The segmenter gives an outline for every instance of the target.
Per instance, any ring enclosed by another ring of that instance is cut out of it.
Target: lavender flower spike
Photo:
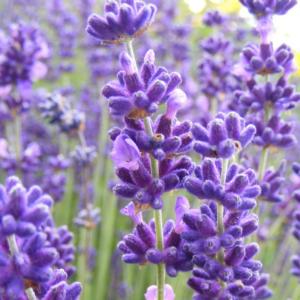
[[[146,4],[145,2],[136,0],[130,1],[123,0],[119,1],[107,1],[104,8],[105,13],[103,17],[95,14],[93,14],[88,18],[87,32],[94,37],[102,42],[108,44],[116,44],[125,42],[142,34],[151,24],[154,20],[156,12],[156,6],[152,4]]]

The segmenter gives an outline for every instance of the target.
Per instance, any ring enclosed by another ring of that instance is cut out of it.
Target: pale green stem
[[[134,52],[133,44],[132,40],[128,41],[126,44],[127,50],[130,56],[131,57],[134,64],[135,70],[138,71],[137,63],[136,60]]]
[[[210,99],[210,112],[212,117],[215,117],[218,111],[218,99],[215,97],[214,97]]]
[[[163,251],[164,247],[163,234],[163,221],[162,210],[154,210],[154,214],[156,233],[156,247],[161,251]],[[165,272],[164,263],[163,265],[162,263],[157,265],[157,292],[158,290],[157,300],[164,300],[164,294],[165,276]],[[153,177],[159,177],[159,173],[158,162],[151,155],[151,168]],[[153,132],[151,123],[151,119],[148,117],[144,119],[145,129],[149,136],[153,136]]]
[[[156,233],[156,246],[159,250],[163,251],[164,247],[163,234],[163,221],[162,210],[154,210],[154,214]],[[158,264],[157,267],[157,300],[164,300],[165,273],[164,264]],[[159,171],[158,162],[151,155],[151,169],[153,177],[159,178]],[[134,52],[132,41],[130,41],[126,44],[128,52],[132,59],[136,70],[137,72],[138,70],[137,64]],[[153,136],[152,126],[150,116],[144,119],[145,130],[149,136]]]
[[[78,274],[84,287],[83,294],[85,298],[88,293],[88,287],[90,279],[90,274],[88,266],[89,260],[89,250],[92,240],[92,227],[82,227],[80,235],[80,248],[83,252],[79,260],[78,261]],[[88,194],[88,187],[89,175],[88,168],[89,167],[85,166],[82,171],[82,182],[83,202],[84,208],[87,212],[87,220],[90,221],[91,217],[90,207],[89,203]],[[87,147],[87,143],[83,131],[78,131],[78,137],[80,141],[82,147]]]
[[[222,204],[218,202],[217,211],[217,216],[218,234],[221,236],[224,232],[224,224],[223,220],[224,212],[224,208]],[[229,160],[227,159],[223,159],[222,162],[221,182],[221,183],[225,188],[226,180],[226,176],[229,164]],[[224,253],[223,249],[219,249],[221,250],[218,253],[218,259],[222,264],[224,261]]]
[[[27,290],[26,288],[26,294],[29,300],[37,300],[37,298],[32,288],[28,288]]]
[[[264,147],[262,150],[259,165],[258,176],[258,180],[261,181],[263,179],[265,171],[266,171],[268,160],[269,153],[269,149],[268,147]]]
[[[21,129],[21,117],[18,115],[16,115],[14,119],[15,135],[16,139],[15,140],[15,146],[16,158],[19,160],[21,158],[22,152]]]
[[[17,244],[15,235],[11,235],[7,237],[7,240],[9,248],[10,253],[12,256],[16,255],[19,251],[18,246]],[[25,292],[29,300],[37,300],[37,298],[35,294],[33,289],[31,288],[27,288]]]

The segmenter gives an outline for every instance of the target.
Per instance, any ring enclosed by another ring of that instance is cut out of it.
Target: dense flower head
[[[206,12],[202,20],[205,25],[210,27],[217,26],[222,26],[226,20],[226,18],[220,11],[216,10],[212,10],[207,12]]]
[[[216,118],[209,122],[206,128],[199,123],[195,123],[192,129],[192,132],[195,139],[194,150],[205,157],[228,158],[232,157],[237,152],[243,149],[251,143],[256,132],[254,125],[247,125],[244,119],[234,112],[231,112],[227,114],[219,113]]]
[[[137,219],[134,205],[131,202],[127,208],[126,215],[129,215],[136,223],[135,227],[132,233],[124,236],[122,240],[118,245],[119,250],[123,253],[122,258],[124,262],[134,264],[143,264],[148,263],[157,264],[164,263],[168,276],[175,277],[179,271],[187,272],[191,270],[193,265],[191,252],[184,250],[182,240],[180,235],[181,231],[180,224],[183,214],[179,210],[186,209],[188,204],[187,200],[179,197],[177,200],[176,211],[177,218],[176,223],[172,220],[167,220],[163,228],[164,242],[164,248],[162,251],[156,248],[155,224],[153,219],[147,224],[141,217]],[[177,209],[179,205],[181,209]]]
[[[0,155],[1,161],[0,165],[2,169],[6,171],[10,175],[15,174],[18,170],[25,174],[29,174],[35,171],[37,171],[41,164],[41,155],[42,153],[39,144],[34,142],[27,145],[24,148],[21,154],[21,157],[17,157],[18,155],[9,148],[5,139],[1,139],[2,145],[2,150]]]
[[[56,228],[53,223],[50,211],[53,201],[50,196],[43,194],[42,190],[37,186],[33,186],[27,190],[23,186],[20,180],[16,177],[9,177],[6,182],[6,186],[1,186],[0,219],[0,230],[1,234],[0,247],[1,266],[4,275],[0,277],[0,296],[4,299],[11,299],[12,297],[20,299],[26,299],[25,292],[26,288],[31,288],[43,298],[48,290],[54,282],[52,281],[55,277],[56,270],[60,270],[60,272],[67,272],[70,277],[73,274],[75,269],[72,265],[75,249],[72,243],[72,234],[64,227]]]
[[[240,85],[240,80],[232,71],[235,61],[233,55],[233,51],[234,47],[230,41],[221,36],[206,38],[200,45],[200,49],[205,53],[198,66],[198,79],[202,93],[207,96],[208,100],[214,98],[221,102],[226,94],[236,90]]]
[[[160,104],[170,101],[180,101],[184,102],[186,98],[184,92],[177,88],[181,82],[181,78],[179,74],[175,72],[170,73],[163,67],[157,67],[155,64],[155,55],[153,50],[149,50],[145,55],[143,63],[139,72],[136,68],[133,59],[125,52],[122,53],[120,57],[120,62],[122,69],[118,74],[118,81],[113,81],[107,84],[103,89],[102,94],[108,99],[110,111],[113,116],[125,116],[134,119],[143,118],[157,111]]]
[[[44,117],[49,120],[49,124],[57,124],[62,132],[70,133],[77,132],[83,130],[85,122],[85,115],[79,111],[74,109],[71,107],[70,100],[66,98],[59,94],[55,94],[48,97],[40,104],[40,109]]]
[[[0,229],[2,238],[14,234],[17,236],[23,237],[30,236],[49,220],[50,216],[50,209],[53,203],[53,201],[50,196],[43,194],[42,190],[37,186],[33,186],[27,191],[23,186],[20,180],[16,177],[11,176],[7,180],[5,186],[0,186],[1,201],[0,204]]]
[[[20,84],[31,83],[45,76],[47,69],[46,65],[44,64],[44,60],[48,57],[49,53],[48,47],[46,42],[40,31],[35,27],[22,24],[12,24],[6,37],[3,33],[0,37],[1,42],[0,53],[1,58],[0,61],[0,85],[1,91],[5,88],[11,88],[13,84],[16,86]]]
[[[71,153],[71,157],[74,163],[77,167],[82,167],[80,168],[91,166],[97,155],[95,147],[91,146],[92,147],[86,146],[77,146],[73,152]]]
[[[286,182],[285,177],[286,165],[286,161],[282,161],[282,162],[278,168],[278,169],[274,170],[274,168],[271,168],[266,171],[260,184],[262,192],[261,191],[260,199],[266,201],[274,203],[278,203],[283,201],[284,200],[284,196],[282,193],[282,185]]]
[[[120,1],[106,1],[104,9],[104,17],[94,14],[93,14],[88,18],[87,32],[94,37],[104,43],[123,43],[142,34],[151,24],[154,20],[156,13],[156,6],[152,4],[147,4],[143,1],[139,0],[122,0]]]
[[[65,174],[65,170],[70,166],[70,162],[62,155],[58,155],[56,156],[52,156],[48,159],[45,172],[45,175],[42,182],[43,190],[51,196],[56,203],[62,200],[65,192],[65,188],[67,180]]]
[[[256,206],[256,197],[260,196],[261,189],[256,183],[256,173],[251,169],[246,169],[234,163],[230,164],[226,176],[225,186],[221,182],[221,176],[222,168],[220,160],[216,160],[205,158],[200,165],[195,168],[195,176],[190,176],[185,179],[184,186],[190,193],[196,196],[200,199],[209,199],[219,201],[222,205],[228,209],[232,209],[240,211],[246,211],[252,209]]]
[[[168,158],[161,160],[159,164],[158,178],[154,178],[151,173],[151,166],[149,156],[141,153],[137,145],[128,135],[121,134],[115,139],[112,154],[112,158],[115,164],[116,172],[117,175],[122,182],[115,184],[113,190],[119,197],[133,199],[136,205],[141,208],[150,206],[156,209],[160,209],[163,204],[161,197],[166,192],[182,187],[182,179],[189,174],[193,168],[193,164],[190,158],[183,156],[174,159]]]
[[[235,103],[240,111],[244,114],[248,112],[254,112],[261,111],[268,107],[277,111],[289,110],[295,108],[296,104],[300,101],[300,94],[296,92],[295,86],[289,84],[285,77],[280,77],[275,84],[269,81],[265,84],[261,84],[253,80],[249,81],[247,84],[248,91],[235,91]]]
[[[294,55],[290,47],[284,44],[283,44],[276,49],[275,50],[272,43],[264,43],[259,46],[255,44],[250,44],[245,47],[242,52],[242,64],[247,72],[252,75],[257,75],[255,74],[264,75],[268,75],[272,74],[283,73],[286,75],[292,73],[294,70]]]
[[[201,205],[200,210],[193,209],[185,213],[182,220],[186,224],[181,237],[185,240],[183,248],[188,251],[193,253],[193,261],[195,265],[192,275],[187,284],[197,292],[193,299],[244,299],[265,299],[271,297],[271,292],[266,286],[268,278],[265,274],[261,275],[260,273],[262,266],[261,262],[254,259],[259,250],[259,246],[255,243],[245,244],[243,242],[244,238],[250,235],[258,229],[258,218],[255,214],[226,210],[224,216],[224,233],[218,232],[216,203],[212,201],[208,204]],[[224,251],[224,262],[217,259],[219,251]]]
[[[257,130],[256,135],[253,141],[253,143],[261,147],[272,147],[279,148],[287,148],[293,146],[297,142],[295,137],[292,132],[293,126],[292,122],[287,122],[283,120],[280,116],[276,114],[271,117],[266,124],[264,120],[263,121],[263,116],[258,116],[255,118],[251,119],[251,123],[253,123]]]
[[[254,15],[258,18],[262,18],[275,15],[282,15],[286,14],[289,10],[297,4],[297,0],[240,0],[241,4],[245,6],[249,11],[250,13]]]

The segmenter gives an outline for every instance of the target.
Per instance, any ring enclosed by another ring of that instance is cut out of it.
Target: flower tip
[[[187,97],[185,93],[180,89],[175,89],[169,97],[169,98],[167,102],[167,109],[166,116],[171,119],[175,117],[178,111],[184,107],[186,105],[187,101]]]
[[[148,288],[145,294],[145,300],[157,300],[157,286],[151,285],[153,286],[148,287]],[[172,288],[169,284],[166,284],[164,288],[164,299],[167,300],[175,300],[175,294]]]

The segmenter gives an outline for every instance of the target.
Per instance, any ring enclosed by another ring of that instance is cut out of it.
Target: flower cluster
[[[121,2],[113,1],[107,1],[104,9],[105,13],[104,17],[94,14],[89,17],[88,21],[87,32],[103,43],[122,43],[129,39],[136,37],[142,34],[154,20],[156,12],[156,6],[152,4],[146,4],[142,1],[135,0],[131,1],[121,0]]]
[[[179,74],[174,72],[170,73],[163,67],[157,67],[155,64],[155,55],[153,50],[149,50],[145,55],[144,62],[139,71],[138,71],[132,58],[126,53],[122,53],[120,56],[120,63],[123,70],[118,73],[118,81],[112,81],[105,86],[102,92],[104,96],[108,99],[111,113],[114,116],[126,117],[135,119],[144,118],[158,110],[158,105],[167,102],[172,96],[174,92],[178,93],[177,87],[181,82],[181,78]]]
[[[255,207],[256,203],[255,199],[259,196],[261,191],[259,186],[256,183],[256,179],[255,172],[251,169],[243,170],[243,168],[236,164],[231,164],[227,172],[224,176],[226,179],[224,187],[221,181],[221,177],[222,167],[220,161],[206,158],[200,165],[195,168],[195,177],[190,177],[186,178],[184,185],[189,192],[201,199],[210,199],[219,201],[223,206],[229,209],[240,210],[249,210]]]
[[[266,107],[273,107],[277,111],[281,111],[293,109],[300,100],[300,94],[296,92],[295,87],[289,83],[284,77],[280,77],[275,84],[269,81],[265,84],[260,84],[254,80],[247,83],[247,91],[236,91],[235,96],[239,106],[239,110],[243,115],[249,112],[253,112],[262,111]]]
[[[259,46],[255,44],[250,44],[243,49],[242,54],[242,62],[244,66],[245,71],[251,74],[268,75],[280,73],[284,73],[286,76],[294,71],[294,63],[293,65],[294,56],[290,47],[284,44],[278,47],[275,51],[272,43],[268,44],[262,44]]]
[[[242,239],[253,233],[258,228],[258,221],[255,215],[248,215],[227,211],[224,216],[224,234],[218,235],[217,224],[216,206],[214,202],[209,205],[202,205],[200,211],[188,213],[184,215],[183,220],[187,226],[187,230],[183,232],[183,237],[186,241],[185,247],[194,254],[193,262],[197,266],[193,271],[193,276],[189,279],[188,284],[199,294],[194,299],[229,299],[233,298],[241,299],[245,298],[250,299],[265,299],[271,297],[271,292],[266,286],[268,279],[267,274],[259,275],[263,264],[253,258],[259,251],[259,247],[256,243],[247,244],[243,244]],[[220,251],[224,251],[224,262],[215,258]],[[221,282],[223,282],[223,288]]]
[[[143,264],[148,263],[157,264],[164,263],[167,274],[171,277],[176,277],[179,271],[185,272],[192,270],[193,265],[192,260],[193,257],[192,252],[185,248],[180,234],[182,230],[181,225],[183,213],[184,210],[188,209],[189,205],[188,201],[183,197],[178,197],[176,204],[176,223],[169,219],[165,224],[163,229],[164,233],[164,249],[162,250],[156,248],[155,224],[153,219],[148,224],[144,222],[141,215],[135,215],[135,207],[133,203],[130,203],[122,212],[132,218],[135,223],[135,227],[132,233],[124,236],[122,241],[118,245],[119,250],[123,253],[122,258],[125,263]]]
[[[275,115],[266,123],[262,120],[260,116],[252,120],[253,123],[256,127],[257,133],[255,137],[253,142],[257,145],[263,148],[267,148],[272,146],[278,148],[287,148],[293,146],[296,142],[296,138],[292,131],[293,129],[292,122],[286,122],[282,119],[281,119],[279,115]]]
[[[50,196],[43,194],[42,190],[37,186],[33,186],[27,191],[17,177],[8,177],[5,187],[1,185],[0,226],[1,237],[0,246],[1,263],[5,276],[1,276],[1,287],[5,288],[0,290],[1,297],[9,299],[13,297],[17,297],[21,299],[25,298],[25,290],[32,289],[37,292],[44,290],[44,294],[40,295],[46,297],[46,293],[58,282],[53,281],[53,275],[56,271],[65,273],[65,270],[70,275],[75,271],[71,264],[74,259],[74,248],[70,242],[72,241],[72,236],[65,227],[55,229],[52,225],[52,219],[50,211],[53,201]],[[77,291],[73,299],[77,299],[80,292],[80,287],[76,283]],[[67,285],[65,277],[63,285]],[[65,295],[62,299],[70,299]]]
[[[257,0],[259,1],[251,0],[240,0],[241,4],[242,4],[248,9],[250,13],[254,15],[258,18],[261,18],[276,15],[283,15],[287,13],[290,9],[296,5],[297,1],[298,0],[284,0],[286,1],[278,0]]]
[[[21,24],[15,24],[10,27],[9,33],[6,37],[3,33],[1,36],[1,43],[0,52],[1,56],[0,69],[0,85],[2,93],[6,89],[7,93],[13,86],[23,86],[33,82],[45,76],[47,69],[44,60],[48,57],[49,53],[48,47],[46,42],[42,35],[37,28],[32,27]]]
[[[61,131],[67,133],[78,132],[83,130],[85,119],[85,115],[77,110],[71,108],[70,102],[66,98],[59,94],[55,94],[48,97],[40,104],[40,109],[44,117],[49,120],[49,123],[58,125]]]
[[[277,170],[272,169],[272,168],[267,170],[264,175],[262,179],[261,186],[262,191],[261,192],[260,199],[266,201],[274,203],[278,203],[283,201],[284,199],[284,195],[283,195],[281,190],[282,186],[285,182],[286,161],[283,161]]]

